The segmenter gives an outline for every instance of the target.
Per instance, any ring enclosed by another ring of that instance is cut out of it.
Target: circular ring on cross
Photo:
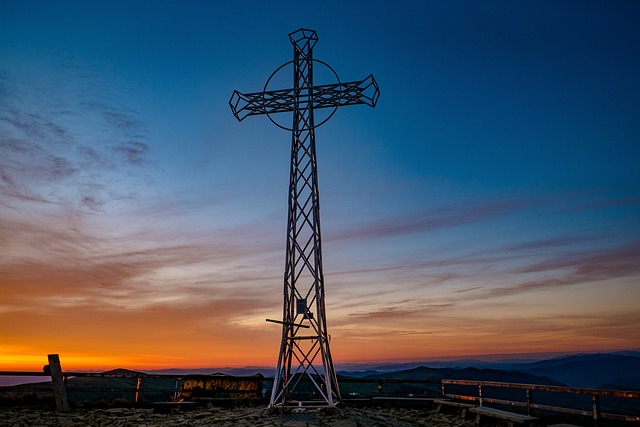
[[[269,91],[269,85],[277,74],[289,65],[293,64],[293,59],[283,64],[274,71],[269,77],[264,85],[263,92]],[[313,129],[318,127],[327,122],[336,112],[340,102],[338,102],[333,105],[331,112],[325,117],[323,117],[319,123],[308,126],[309,129]],[[333,68],[323,61],[315,59],[311,61],[322,65],[328,69],[336,80],[338,85],[341,83],[339,77]],[[286,126],[278,122],[272,116],[273,113],[265,112],[271,122],[280,128],[289,131],[294,131],[293,127]],[[311,88],[300,88],[303,89],[308,89],[312,91],[308,103],[313,104],[313,87]],[[312,105],[308,108],[312,111],[315,110]],[[316,73],[318,69],[314,68],[314,73]]]

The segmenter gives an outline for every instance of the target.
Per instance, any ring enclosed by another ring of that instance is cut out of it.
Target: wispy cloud
[[[574,211],[585,211],[605,209],[633,207],[637,208],[640,207],[640,197],[634,195],[629,196],[603,199],[598,197],[598,200],[592,200],[578,204],[570,209]]]
[[[420,273],[430,278],[433,283],[442,283],[457,277],[465,277],[460,273],[454,271],[454,267],[471,266],[476,266],[480,267],[512,259],[512,257],[502,254],[494,254],[494,256],[483,256],[448,254],[439,254],[431,260],[408,262],[397,262],[397,260],[386,265],[377,265],[369,267],[356,269],[346,269],[330,272],[324,275],[328,277],[337,276],[359,276],[372,274],[393,273],[398,273],[402,272],[412,274]],[[430,270],[443,268],[452,268],[445,272],[435,272],[429,273]]]
[[[640,272],[640,241],[634,241],[627,245],[619,247],[560,253],[555,253],[553,258],[521,268],[514,270],[514,273],[526,273],[548,271],[566,268],[570,268],[578,274],[587,277],[591,276],[595,279],[600,278],[619,277]]]
[[[599,238],[599,236],[584,236],[572,236],[556,237],[544,239],[528,241],[509,245],[505,248],[506,251],[513,252],[513,251],[518,252],[532,250],[551,250],[555,252],[560,248],[573,245],[584,243],[588,241],[592,241]]]
[[[465,202],[454,205],[431,209],[426,211],[400,215],[375,221],[370,221],[363,224],[351,225],[347,228],[331,232],[327,237],[332,241],[337,240],[375,238],[426,232],[456,226],[481,222],[511,215],[536,205],[537,201],[530,198],[513,198],[515,199],[498,200],[487,202]]]
[[[207,244],[195,242],[178,244],[164,243],[161,236],[127,236],[117,239],[81,230],[80,223],[74,227],[51,227],[47,225],[4,220],[0,224],[0,231],[5,244],[13,249],[0,263],[2,300],[13,305],[16,310],[50,311],[60,305],[118,307],[122,309],[131,309],[157,305],[171,300],[176,305],[195,306],[214,301],[225,303],[240,299],[252,299],[270,300],[255,289],[256,284],[265,281],[264,270],[252,264],[256,255],[243,249],[238,241],[213,240]]]
[[[148,132],[137,113],[122,105],[117,95],[99,88],[105,85],[92,75],[90,68],[76,63],[70,58],[49,53],[46,64],[37,78],[30,79],[18,77],[15,70],[0,70],[0,140],[0,192],[4,197],[3,204],[7,205],[11,200],[29,202],[69,203],[75,206],[96,209],[113,198],[123,197],[122,190],[109,184],[110,173],[126,171],[141,174],[133,169],[144,164],[149,151]]]
[[[387,322],[391,320],[398,321],[405,321],[412,317],[424,317],[425,312],[432,313],[450,309],[456,304],[452,303],[441,303],[437,304],[417,304],[388,306],[369,311],[359,311],[349,315],[349,320],[356,323],[363,322]],[[408,300],[405,304],[410,304]]]
[[[635,241],[627,245],[610,248],[603,248],[586,251],[555,252],[547,259],[503,272],[505,277],[510,277],[514,284],[507,286],[496,286],[481,288],[476,292],[472,290],[467,297],[477,299],[485,299],[502,297],[572,286],[584,285],[597,281],[613,280],[640,275],[640,241]],[[530,276],[535,278],[526,280]]]

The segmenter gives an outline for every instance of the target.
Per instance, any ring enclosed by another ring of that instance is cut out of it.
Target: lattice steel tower
[[[315,128],[327,121],[340,106],[365,104],[375,108],[379,95],[379,88],[372,74],[360,81],[341,83],[335,71],[325,63],[313,58],[312,50],[318,39],[315,30],[301,29],[288,35],[294,49],[293,60],[282,65],[268,78],[262,92],[244,94],[235,90],[229,102],[233,113],[239,121],[250,115],[266,115],[276,125],[292,133],[286,255],[285,262],[283,320],[274,322],[282,324],[282,337],[270,403],[271,408],[303,405],[334,407],[340,400],[340,393],[331,355],[326,323],[325,294],[323,272],[315,134]],[[288,89],[267,90],[269,85],[275,75],[287,67],[293,67],[293,87]],[[335,83],[314,86],[313,64],[325,66],[336,79]],[[291,112],[293,116],[291,128],[275,120],[273,114]],[[333,108],[317,125],[314,118],[314,109]]]

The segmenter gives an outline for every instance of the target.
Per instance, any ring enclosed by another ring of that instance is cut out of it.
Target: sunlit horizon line
[[[418,358],[377,359],[350,361],[346,360],[334,362],[338,369],[345,369],[356,370],[360,367],[369,369],[377,366],[388,365],[402,365],[428,363],[453,362],[478,362],[489,363],[512,362],[527,362],[564,357],[593,354],[607,354],[640,352],[640,347],[636,348],[577,350],[534,352],[455,355]],[[236,364],[220,364],[216,365],[192,364],[173,365],[165,363],[148,364],[122,363],[107,364],[97,363],[92,366],[78,361],[83,357],[68,357],[66,366],[64,355],[60,355],[61,364],[65,372],[105,372],[117,369],[123,369],[140,372],[151,371],[170,371],[174,370],[189,371],[236,369],[271,369],[276,363]],[[41,372],[43,366],[48,363],[45,356],[39,368],[34,368],[33,358],[30,363],[0,364],[0,371],[33,372]],[[103,358],[105,363],[110,358]],[[94,360],[98,357],[87,357]]]

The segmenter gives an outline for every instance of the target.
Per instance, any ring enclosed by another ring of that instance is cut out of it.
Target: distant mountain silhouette
[[[634,389],[640,388],[640,357],[630,355],[611,353],[604,354],[591,354],[572,356],[553,359],[521,365],[518,369],[531,374],[549,377],[573,387],[597,388]]]
[[[408,375],[425,366],[430,366],[432,378],[469,379],[528,383],[539,381],[539,378],[546,378],[570,387],[636,390],[640,389],[640,352],[634,351],[584,354],[558,357],[539,361],[504,361],[490,362],[470,359],[441,362],[418,362],[369,366],[357,371],[338,371],[341,375],[365,378],[402,378],[397,376]],[[530,378],[514,375],[515,371],[535,376]],[[421,374],[428,375],[427,371]],[[504,375],[497,372],[504,372]]]
[[[614,379],[609,383],[605,383],[600,386],[600,388],[605,389],[625,390],[636,391],[640,391],[640,377],[633,377],[627,376],[625,377],[619,377]]]
[[[564,384],[547,377],[516,371],[507,371],[491,369],[466,368],[462,369],[446,368],[431,368],[423,366],[421,367],[401,371],[380,373],[365,376],[364,378],[372,379],[461,379],[483,381],[491,381],[529,384],[552,385],[562,386]]]
[[[362,378],[381,379],[387,378],[466,379],[507,382],[565,385],[572,387],[621,389],[635,390],[640,388],[640,352],[633,351],[626,352],[583,354],[553,358],[534,362],[523,360],[498,361],[494,362],[472,359],[429,362],[417,362],[393,364],[373,364],[345,365],[346,369],[338,370],[338,375]],[[215,372],[222,372],[229,375],[246,376],[260,373],[267,377],[272,377],[274,368],[261,366],[250,366],[242,368],[223,368],[173,369],[145,371],[151,373],[182,374],[211,374]]]
[[[191,368],[187,369],[183,368],[176,368],[156,370],[149,370],[144,372],[159,374],[176,375],[207,375],[222,374],[234,376],[251,376],[259,374],[266,376],[273,376],[275,368],[270,366],[269,367],[259,366],[248,366],[246,367],[226,367],[196,368]]]
[[[104,374],[115,375],[132,375],[145,374],[139,371],[136,371],[123,368],[117,368],[107,371],[103,372]]]

